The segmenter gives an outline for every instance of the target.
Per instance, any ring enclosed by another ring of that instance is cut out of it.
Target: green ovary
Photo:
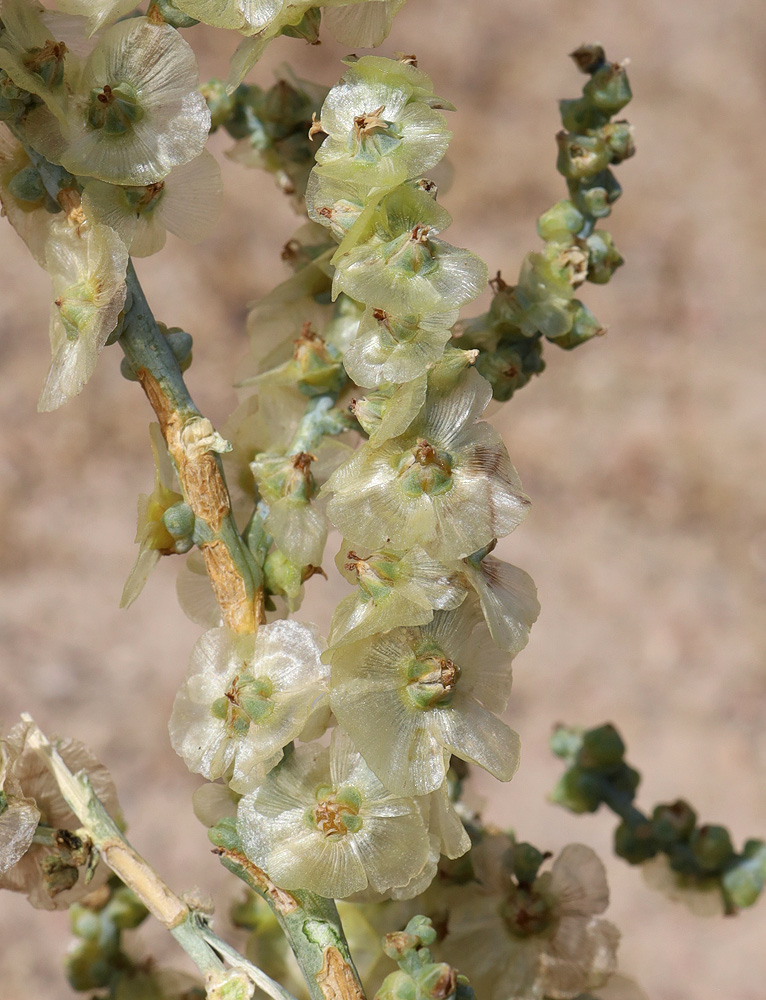
[[[444,707],[450,704],[461,673],[460,667],[445,655],[442,649],[434,643],[426,643],[414,651],[413,657],[405,661],[404,670],[406,677],[406,697],[412,707],[421,710],[426,710],[436,707]]]
[[[348,833],[357,833],[362,829],[363,821],[359,814],[362,804],[362,797],[356,789],[350,786],[340,788],[336,791],[329,786],[323,785],[316,790],[315,796],[317,803],[313,808],[307,811],[307,819],[311,825],[318,830],[327,838],[335,838],[344,836]]]
[[[100,130],[105,134],[111,136],[121,136],[130,131],[144,116],[144,111],[139,103],[134,88],[125,81],[112,86],[107,84],[102,88],[94,88],[91,92],[87,120],[91,128]]]

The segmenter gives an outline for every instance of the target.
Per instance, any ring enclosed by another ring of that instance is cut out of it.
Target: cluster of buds
[[[556,137],[559,150],[557,168],[567,181],[569,196],[545,212],[538,220],[538,233],[545,243],[543,250],[526,254],[516,286],[507,284],[498,273],[493,285],[495,294],[487,313],[458,326],[456,344],[481,351],[475,366],[491,382],[496,399],[506,400],[543,369],[542,338],[569,350],[605,332],[589,308],[575,296],[585,281],[606,284],[623,261],[608,232],[595,228],[599,220],[607,217],[622,191],[611,168],[634,154],[633,131],[628,121],[611,119],[630,102],[631,92],[624,64],[608,62],[600,45],[585,45],[571,54],[578,68],[589,77],[580,98],[559,102],[563,128]]]
[[[614,834],[615,853],[630,863],[642,865],[647,881],[670,897],[684,902],[695,912],[708,914],[731,913],[754,904],[766,885],[766,843],[757,839],[748,840],[740,853],[735,850],[728,829],[716,824],[699,824],[696,811],[684,799],[657,805],[649,817],[634,805],[640,779],[639,772],[625,762],[625,744],[615,728],[608,724],[589,730],[557,726],[551,741],[553,752],[568,764],[552,795],[553,800],[576,813],[595,812],[603,803],[622,819]]]

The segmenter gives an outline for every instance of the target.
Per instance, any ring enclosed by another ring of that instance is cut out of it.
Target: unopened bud
[[[598,229],[590,235],[586,240],[588,255],[587,279],[593,283],[602,284],[608,283],[615,271],[624,263],[624,259],[615,246],[609,233]]]
[[[704,873],[714,873],[720,871],[733,856],[734,850],[728,830],[724,827],[719,825],[706,825],[697,829],[692,833],[689,843],[695,859]]]
[[[611,115],[618,112],[630,102],[632,95],[624,64],[610,63],[602,66],[595,71],[583,90],[584,96],[597,108]]]
[[[652,827],[655,838],[661,845],[666,846],[682,841],[686,841],[691,835],[696,825],[697,815],[690,805],[681,799],[669,804],[660,804],[655,807],[652,818]]]
[[[614,836],[614,845],[615,853],[632,864],[639,864],[652,858],[658,853],[658,846],[653,836],[651,823],[645,823],[631,824],[624,821],[616,828]]]

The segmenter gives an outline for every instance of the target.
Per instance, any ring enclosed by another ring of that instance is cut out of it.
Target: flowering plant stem
[[[275,1000],[294,1000],[291,994],[214,934],[203,916],[191,908],[170,889],[145,860],[131,846],[94,792],[88,777],[84,773],[72,774],[57,750],[26,714],[23,718],[34,726],[29,741],[51,771],[64,798],[81,823],[84,830],[106,864],[169,931],[206,977],[219,974],[224,969],[223,955],[232,967],[246,974],[253,983]]]

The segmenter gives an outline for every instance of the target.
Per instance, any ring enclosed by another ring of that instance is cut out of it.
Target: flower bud
[[[766,879],[766,843],[759,840],[749,840],[745,845],[742,858],[737,860],[735,864],[726,871],[722,878],[723,888],[729,900],[737,907],[746,907],[752,905],[758,898],[763,890]]]
[[[588,251],[588,261],[587,280],[599,284],[604,284],[608,283],[615,271],[624,263],[624,259],[614,245],[610,233],[598,229],[585,240]]]
[[[616,854],[626,860],[631,864],[640,864],[654,857],[658,852],[658,846],[653,836],[651,824],[647,823],[631,824],[623,820],[614,832],[614,849]]]
[[[163,332],[168,343],[180,367],[182,372],[186,371],[192,363],[192,352],[193,340],[190,334],[177,327],[172,327]]]
[[[568,200],[561,200],[540,216],[537,225],[537,229],[541,238],[547,242],[571,242],[572,237],[578,233],[583,227],[585,220],[581,212]]]
[[[600,173],[583,180],[575,187],[570,187],[571,196],[577,208],[585,214],[594,218],[605,218],[611,213],[611,205],[621,196],[622,188],[611,170],[607,169]]]
[[[596,108],[585,97],[575,99],[564,99],[559,102],[559,109],[563,125],[566,130],[571,132],[580,133],[600,128],[608,122],[609,118],[608,114]]]
[[[629,103],[632,97],[632,93],[624,64],[610,63],[602,66],[595,71],[583,89],[583,94],[596,108],[611,115],[616,113]]]
[[[152,0],[150,7],[150,14],[156,10],[165,22],[175,28],[187,28],[192,27],[198,24],[198,20],[180,11],[171,0]]]
[[[581,768],[599,770],[608,773],[623,761],[625,750],[625,744],[614,726],[609,723],[584,733],[582,744],[577,759],[577,763]]]
[[[706,825],[695,830],[690,837],[690,844],[694,857],[702,871],[706,873],[712,873],[719,872],[733,856],[734,850],[728,830],[724,827],[719,825]]]
[[[547,339],[564,349],[569,350],[574,348],[596,336],[602,336],[607,332],[591,311],[579,300],[575,299],[570,304],[572,319],[572,324],[569,330],[560,336],[553,337],[549,336]]]
[[[653,835],[660,845],[665,846],[689,839],[696,825],[697,814],[684,800],[678,800],[670,804],[660,804],[655,807],[652,818]]]
[[[188,538],[194,530],[195,518],[193,511],[185,502],[179,501],[165,510],[161,519],[168,533],[176,540]]]
[[[603,139],[597,135],[579,135],[561,131],[556,136],[559,152],[556,168],[566,179],[579,180],[592,177],[606,168],[610,161],[610,151]]]
[[[628,158],[632,157],[635,153],[634,130],[632,125],[627,120],[607,123],[600,131],[603,136],[611,155],[611,162],[617,164]]]
[[[145,919],[149,912],[146,907],[127,886],[119,886],[114,892],[104,911],[115,927],[124,930],[137,928]]]
[[[605,52],[602,46],[597,43],[588,43],[580,46],[570,54],[580,72],[591,75],[601,68],[605,62]]]
[[[602,783],[598,777],[575,766],[565,772],[558,782],[551,794],[551,800],[575,813],[594,812],[598,809],[602,802]]]
[[[513,845],[513,873],[520,885],[530,885],[535,881],[540,867],[549,855],[542,852],[529,843],[523,842]]]

